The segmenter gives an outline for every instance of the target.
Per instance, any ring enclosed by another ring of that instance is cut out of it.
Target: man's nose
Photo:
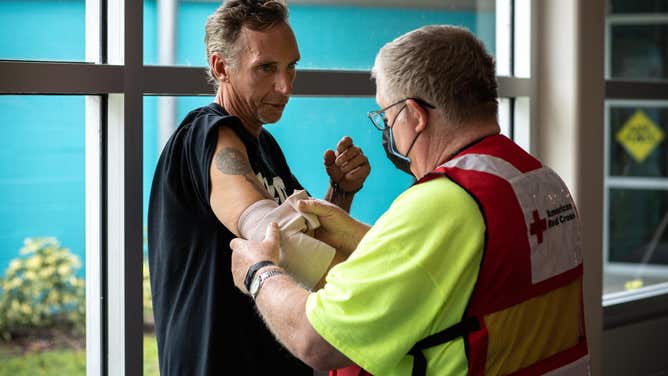
[[[275,90],[280,93],[287,96],[291,94],[294,77],[294,75],[289,72],[283,72],[277,76],[275,83]]]

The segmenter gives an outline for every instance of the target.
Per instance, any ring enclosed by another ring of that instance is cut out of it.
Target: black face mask
[[[392,161],[396,168],[410,175],[413,175],[410,169],[410,165],[411,161],[407,156],[412,148],[421,132],[416,135],[409,148],[405,156],[396,150],[396,146],[394,140],[393,134],[390,127],[385,127],[382,132],[382,141],[383,147],[389,160]]]

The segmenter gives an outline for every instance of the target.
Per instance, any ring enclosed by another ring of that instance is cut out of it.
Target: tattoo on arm
[[[222,172],[229,175],[244,175],[248,173],[252,173],[251,167],[246,159],[240,151],[234,148],[226,147],[215,154],[214,161],[216,167]]]
[[[252,185],[254,189],[264,197],[270,199],[274,199],[271,196],[258,180],[254,174],[249,163],[242,153],[242,152],[237,149],[229,147],[225,147],[214,155],[214,161],[216,168],[225,174],[230,175],[241,175]]]

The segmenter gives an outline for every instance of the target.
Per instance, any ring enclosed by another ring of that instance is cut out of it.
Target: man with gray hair
[[[238,374],[260,375],[278,372],[290,375],[313,375],[313,370],[286,352],[267,329],[255,310],[253,300],[236,290],[229,272],[230,266],[229,242],[236,236],[262,240],[268,221],[282,221],[290,231],[286,236],[285,256],[275,262],[302,279],[302,285],[314,289],[335,255],[333,248],[309,236],[308,232],[318,225],[315,216],[307,220],[293,209],[295,192],[304,189],[292,173],[278,144],[263,125],[278,122],[290,97],[300,55],[295,37],[287,19],[287,8],[283,1],[267,0],[228,0],[207,19],[205,41],[210,77],[216,85],[215,103],[191,111],[172,135],[162,152],[154,176],[149,203],[148,234],[149,262],[160,370],[162,376],[193,376]],[[325,151],[324,162],[331,183],[325,198],[348,211],[354,195],[362,186],[370,171],[368,160],[350,138],[344,137],[334,150]],[[290,245],[309,245],[308,252],[291,251]],[[246,279],[250,282],[255,274],[251,271]],[[254,268],[270,263],[265,259]],[[295,193],[307,198],[304,191]]]
[[[297,207],[303,212],[317,215],[322,226],[315,235],[349,256],[330,270],[323,288],[315,292],[304,290],[277,266],[265,266],[253,294],[264,321],[286,348],[313,368],[330,369],[332,375],[453,375],[542,374],[585,375],[590,372],[582,305],[582,263],[579,215],[568,189],[556,173],[501,134],[497,121],[497,88],[493,59],[475,36],[463,28],[438,25],[416,29],[385,45],[377,56],[373,71],[376,81],[376,100],[382,109],[368,113],[373,126],[382,132],[383,148],[396,167],[414,176],[418,181],[398,197],[372,227],[359,222],[335,206],[320,200],[301,200]],[[276,226],[270,226],[263,241],[232,240],[232,272],[236,287],[246,292],[242,279],[248,268],[259,260],[276,260],[280,238]]]

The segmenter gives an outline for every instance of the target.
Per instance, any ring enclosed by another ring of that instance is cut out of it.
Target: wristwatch
[[[261,273],[261,274],[254,276],[254,277],[250,285],[249,291],[254,301],[259,292],[263,282],[272,277],[278,275],[284,274],[284,270],[275,268]]]
[[[265,260],[256,263],[249,267],[245,276],[244,281],[244,285],[247,291],[250,291],[250,285],[257,271],[261,269],[262,267],[270,265],[274,265],[274,263],[270,260]]]

